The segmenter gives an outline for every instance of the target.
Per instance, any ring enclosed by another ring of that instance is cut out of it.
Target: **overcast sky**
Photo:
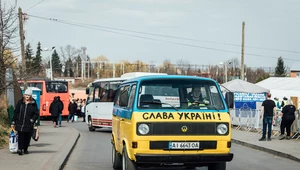
[[[122,60],[127,60],[131,62],[138,60],[160,64],[166,59],[170,59],[174,63],[181,59],[187,60],[192,64],[217,64],[235,58],[241,58],[242,22],[245,21],[245,65],[259,67],[275,67],[279,56],[283,56],[285,64],[289,66],[296,61],[300,61],[299,35],[300,25],[300,0],[294,0],[167,0],[43,0],[19,0],[18,6],[22,7],[23,11],[31,15],[49,18],[53,18],[69,22],[76,22],[80,26],[69,25],[53,21],[40,19],[31,16],[25,24],[26,36],[26,43],[31,43],[35,50],[37,42],[41,41],[43,47],[72,45],[79,48],[83,46],[87,47],[87,53],[92,58],[102,55],[107,56],[110,61],[116,62]],[[138,32],[158,34],[163,36],[155,36],[148,34],[142,34]],[[92,27],[89,25],[96,25],[101,27]],[[166,38],[169,36],[182,38]],[[120,29],[129,31],[120,31]],[[105,29],[103,27],[111,27]]]

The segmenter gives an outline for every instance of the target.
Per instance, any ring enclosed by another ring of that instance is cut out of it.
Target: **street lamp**
[[[50,54],[50,76],[51,80],[53,80],[53,76],[52,63],[52,57]],[[51,49],[45,48],[43,48],[45,49],[41,51],[51,51],[55,49],[55,47],[54,45]]]
[[[223,65],[224,65],[225,75],[225,83],[226,83],[228,78],[227,77],[227,66],[231,64],[233,62],[231,61],[227,62],[224,62],[226,63],[221,62],[218,64]]]

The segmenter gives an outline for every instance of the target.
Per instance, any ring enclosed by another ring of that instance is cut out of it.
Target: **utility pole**
[[[245,22],[243,22],[242,25],[242,42],[241,57],[241,80],[244,80],[244,32]]]
[[[19,31],[20,37],[21,49],[22,63],[22,67],[23,73],[26,73],[26,64],[25,53],[24,38],[23,22],[23,15],[22,10],[19,6],[18,12],[19,22]]]

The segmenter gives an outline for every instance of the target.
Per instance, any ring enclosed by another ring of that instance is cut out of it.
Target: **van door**
[[[117,126],[118,131],[120,131],[117,133],[118,143],[120,147],[122,143],[122,141],[121,141],[124,136],[124,134],[128,134],[129,133],[124,133],[124,131],[129,130],[131,126],[131,121],[130,123],[131,118],[134,99],[136,89],[136,85],[128,85],[121,88],[119,96],[120,96],[120,100],[119,115],[120,113],[119,119],[119,123]],[[120,148],[122,148],[121,146]]]

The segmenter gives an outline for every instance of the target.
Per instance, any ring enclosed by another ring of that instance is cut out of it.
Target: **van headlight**
[[[149,133],[150,129],[148,125],[144,123],[140,124],[138,127],[138,131],[141,135],[145,135]]]
[[[224,135],[225,134],[228,132],[228,128],[227,125],[223,124],[219,124],[217,127],[217,130],[218,134]]]

